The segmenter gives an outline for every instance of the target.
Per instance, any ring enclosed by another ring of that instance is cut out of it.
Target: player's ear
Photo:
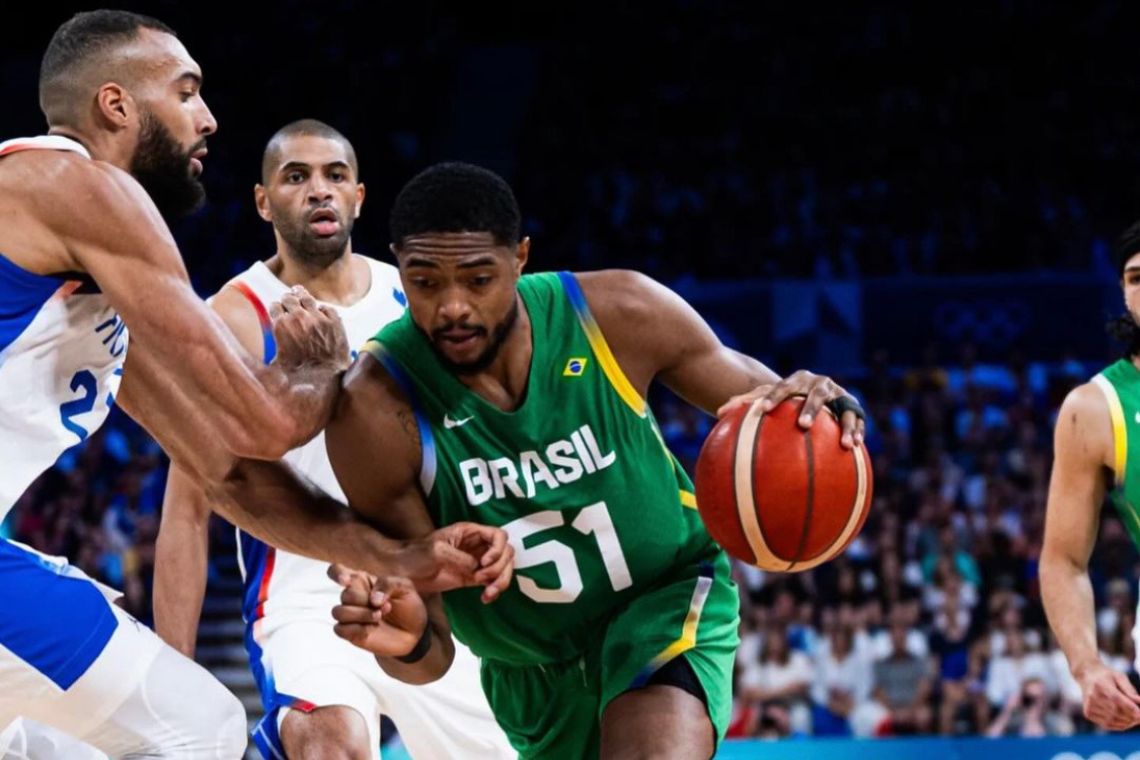
[[[528,261],[529,255],[530,241],[530,237],[524,237],[519,243],[516,250],[515,263],[515,267],[516,275],[521,275]]]
[[[272,213],[270,208],[266,188],[259,183],[254,185],[254,198],[258,214],[264,221],[269,222],[273,221]]]
[[[96,105],[98,117],[113,125],[117,129],[126,128],[132,116],[138,112],[132,97],[123,87],[113,82],[108,82],[101,86],[96,94]]]
[[[366,192],[365,185],[362,183],[358,183],[356,187],[356,198],[354,208],[354,219],[358,219],[360,215],[361,209],[365,198]]]

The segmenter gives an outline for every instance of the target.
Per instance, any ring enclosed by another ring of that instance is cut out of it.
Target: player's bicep
[[[418,486],[419,438],[414,418],[406,403],[399,398],[391,380],[371,354],[363,353],[347,373],[335,413],[325,431],[326,448],[335,476],[351,507],[376,524],[383,533],[393,538],[413,538],[429,534],[434,528]]]
[[[658,379],[684,399],[712,414],[733,396],[748,392],[760,385],[778,382],[780,377],[760,362],[724,345],[702,316],[674,291],[637,272],[609,271],[583,274],[578,276],[592,312],[623,370],[643,395],[653,379]]]
[[[1108,465],[1112,461],[1108,454],[1113,448],[1113,431],[1107,405],[1098,388],[1090,383],[1073,391],[1066,399],[1059,412],[1054,437],[1054,459],[1048,495],[1043,553],[1058,555],[1075,565],[1086,566],[1096,539],[1100,511],[1111,475]]]

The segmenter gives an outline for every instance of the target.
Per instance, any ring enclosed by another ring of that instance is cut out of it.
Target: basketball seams
[[[751,549],[752,543],[745,527],[742,515],[745,508],[754,508],[754,503],[750,507],[742,504],[740,499],[739,470],[738,466],[741,432],[744,426],[744,418],[732,442],[732,460],[734,469],[732,506],[740,532]],[[759,561],[753,549],[753,563]],[[745,493],[750,495],[752,491],[751,484]],[[749,478],[752,472],[748,472]]]
[[[831,548],[812,559],[800,564],[800,571],[813,568],[824,562],[832,559],[845,549],[855,535],[869,509],[867,502],[869,493],[868,464],[863,455],[864,451],[862,446],[853,447],[851,451],[856,465],[856,492],[854,507],[851,511],[848,521],[844,529],[833,543],[832,547],[838,545],[838,549]]]
[[[810,430],[804,430],[802,436],[804,444],[807,479],[805,512],[799,545],[788,568],[789,572],[801,560],[810,530],[813,513],[815,484],[814,452],[812,435]]]
[[[743,417],[737,436],[736,455],[734,459],[734,491],[736,495],[737,514],[743,529],[744,536],[753,552],[755,565],[771,565],[775,563],[787,563],[784,559],[776,556],[769,547],[764,537],[754,496],[754,461],[759,439],[758,432],[764,416],[759,410],[760,401],[755,401]]]

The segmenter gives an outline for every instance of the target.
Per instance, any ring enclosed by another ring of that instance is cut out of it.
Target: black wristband
[[[411,651],[406,655],[393,658],[405,664],[413,664],[424,658],[430,650],[433,636],[430,620],[425,627],[424,631],[420,639]]]
[[[834,414],[837,419],[842,417],[843,413],[850,411],[854,413],[859,420],[866,420],[866,415],[864,410],[857,400],[849,394],[826,402],[825,406]]]

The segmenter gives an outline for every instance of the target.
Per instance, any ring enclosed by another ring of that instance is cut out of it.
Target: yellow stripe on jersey
[[[589,343],[608,380],[623,401],[638,415],[644,417],[647,411],[647,404],[630,382],[613,355],[600,328],[593,317],[577,279],[571,273],[561,272],[559,276],[566,294],[577,316]]]
[[[697,632],[702,612],[713,583],[713,571],[711,566],[703,566],[692,596],[689,609],[683,624],[681,636],[658,654],[638,675],[634,681],[634,685],[641,686],[658,670],[673,659],[696,646]]]
[[[697,502],[695,494],[681,489],[679,492],[681,504],[685,507],[692,509],[697,509]]]
[[[1109,410],[1112,424],[1114,447],[1114,459],[1113,469],[1117,486],[1122,486],[1124,482],[1127,459],[1127,435],[1125,418],[1121,402],[1116,390],[1109,380],[1102,373],[1093,377],[1093,382],[1104,394]]]

